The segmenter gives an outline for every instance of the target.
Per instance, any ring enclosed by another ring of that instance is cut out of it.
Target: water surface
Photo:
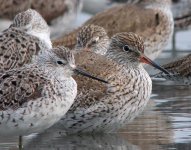
[[[163,150],[165,149],[170,150],[179,149],[183,150],[187,150],[191,149],[191,98],[190,94],[191,92],[191,88],[187,87],[171,85],[158,85],[158,82],[153,84],[153,93],[148,105],[144,112],[131,123],[121,130],[117,134],[95,135],[73,135],[67,136],[57,130],[47,131],[47,132],[36,135],[24,137],[24,149],[29,150],[63,150],[90,150],[88,149],[97,150]],[[0,150],[16,149],[17,141],[17,137],[12,137],[8,138],[0,137]]]

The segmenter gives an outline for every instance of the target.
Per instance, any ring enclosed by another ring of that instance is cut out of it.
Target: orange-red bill
[[[167,70],[163,68],[159,65],[157,64],[153,61],[144,55],[142,53],[142,56],[140,60],[142,63],[145,63],[150,65],[158,69],[166,74],[170,74]]]

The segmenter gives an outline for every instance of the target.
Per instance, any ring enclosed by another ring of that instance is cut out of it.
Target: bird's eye
[[[94,40],[93,39],[92,44],[96,44],[97,42],[98,41]]]
[[[57,61],[57,64],[62,65],[64,63],[61,61]]]
[[[123,48],[123,50],[127,52],[131,52],[131,50],[128,45],[125,45]]]
[[[96,44],[99,40],[99,37],[96,37],[93,41],[92,39],[92,44]]]

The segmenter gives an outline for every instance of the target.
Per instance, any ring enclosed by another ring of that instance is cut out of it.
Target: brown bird
[[[1,18],[12,19],[16,16],[15,15],[30,8],[31,0],[0,0],[0,16]]]
[[[81,8],[82,4],[82,0],[54,0],[56,1],[48,0],[32,0],[31,4],[31,8],[37,10],[44,18],[48,23],[51,23],[52,20],[61,16],[63,17],[65,14],[65,16],[69,15],[75,17],[77,13]]]
[[[190,54],[186,56],[177,60],[164,65],[163,66],[165,69],[172,73],[173,74],[167,75],[166,75],[161,72],[155,75],[153,75],[153,77],[158,78],[165,78],[165,79],[174,81],[179,84],[191,85],[191,54]]]
[[[172,0],[172,10],[174,18],[174,28],[177,30],[185,29],[186,28],[190,28],[191,24],[191,14],[190,16],[191,10],[191,0]],[[133,4],[138,3],[141,1],[139,0],[107,0],[111,3],[115,3],[113,4],[118,3],[116,4],[121,3],[126,3]]]
[[[77,82],[78,86],[78,93],[75,102],[69,111],[55,126],[66,129],[66,131],[70,133],[81,132],[100,132],[98,131],[109,132],[114,131],[133,119],[143,110],[149,99],[151,94],[152,84],[150,77],[141,64],[141,62],[147,63],[167,73],[166,71],[157,65],[144,55],[144,49],[143,40],[137,35],[133,33],[120,33],[112,37],[110,46],[105,56],[100,55],[92,52],[83,51],[76,54],[76,62],[82,67],[96,75],[108,81],[110,83],[107,85],[98,83],[82,77],[74,77]]]
[[[41,132],[47,128],[51,126],[61,118],[68,110],[74,101],[77,94],[77,85],[75,81],[71,76],[75,73],[80,74],[84,76],[104,82],[105,81],[90,75],[90,74],[76,67],[74,57],[72,52],[64,47],[56,47],[58,48],[51,49],[44,51],[38,55],[32,63],[28,64],[16,69],[11,69],[0,74],[0,135],[7,136],[17,136],[27,135],[32,133]]]
[[[1,21],[1,18],[5,18],[8,19],[12,20],[18,13],[25,11],[30,8],[34,9],[35,10],[41,14],[42,16],[50,26],[51,34],[51,38],[54,38],[59,37],[64,33],[65,33],[74,28],[74,26],[71,26],[72,22],[76,19],[78,12],[81,10],[82,6],[82,0],[0,0],[0,11],[1,9],[0,15],[0,23],[1,31],[5,29],[7,25],[7,23],[10,24],[10,22],[6,20],[2,19]]]
[[[16,15],[10,27],[2,32],[0,36],[0,70],[3,71],[11,69],[20,67],[27,63],[31,63],[32,59],[41,52],[46,50],[52,48],[52,44],[50,38],[50,30],[46,22],[38,12],[34,10],[30,9],[27,10]]]
[[[53,38],[60,37],[62,34],[67,32],[68,34],[68,30],[70,30],[75,27],[71,27],[72,22],[76,19],[78,12],[81,10],[82,6],[82,0],[32,0],[31,7],[33,9],[37,10],[45,19],[50,26],[51,34],[51,38]]]
[[[76,38],[77,43],[75,42],[76,43],[75,48],[76,51],[85,49],[88,50],[92,51],[98,54],[105,55],[109,46],[109,37],[108,37],[106,32],[105,29],[99,26],[95,25],[88,25],[81,28],[77,35],[77,40]],[[69,45],[72,43],[68,43]]]
[[[85,23],[82,27],[86,25],[91,24],[102,26],[106,31],[109,37],[110,37],[117,33],[124,32],[133,32],[143,37],[145,42],[145,53],[152,59],[156,58],[161,51],[167,44],[172,36],[174,23],[172,13],[170,9],[170,0],[143,0],[138,3],[134,5],[128,4],[124,4],[116,6],[104,11],[97,14]],[[76,36],[80,28],[79,28],[69,34],[58,39],[52,42],[54,46],[60,45],[64,45],[71,48],[75,47],[76,40]],[[67,43],[72,43],[70,44]]]
[[[71,20],[75,18],[77,14],[78,11],[81,10],[82,4],[82,0],[0,0],[0,8],[1,12],[0,13],[0,17],[5,18],[11,19],[12,20],[17,14],[30,8],[34,9],[39,12],[48,23],[51,24],[54,19],[58,18],[60,19],[65,22],[71,22],[68,20]],[[66,19],[62,19],[60,17],[60,16],[63,16],[61,17]],[[66,20],[67,17],[67,21],[64,20]]]

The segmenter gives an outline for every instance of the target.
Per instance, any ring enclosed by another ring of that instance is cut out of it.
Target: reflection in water
[[[191,145],[191,126],[191,98],[190,94],[191,88],[169,85],[156,85],[156,83],[153,87],[153,96],[144,112],[131,123],[127,125],[124,129],[120,130],[119,134],[93,135],[83,135],[79,136],[75,135],[70,135],[66,136],[63,132],[58,129],[47,130],[47,131],[38,135],[31,137],[24,138],[24,148],[27,150],[50,150],[60,149],[73,150],[87,150],[91,149],[102,150],[155,150],[176,149],[180,148],[185,149],[190,149]],[[0,150],[9,149],[11,147],[16,147],[17,141],[17,137],[8,138],[0,137]]]
[[[103,135],[89,135],[77,136],[73,135],[67,136],[57,134],[61,131],[56,130],[48,131],[39,135],[24,146],[27,149],[61,149],[63,148],[67,150],[84,149],[101,149],[105,150],[109,149],[138,150],[151,150],[155,149],[160,150],[171,148],[190,147],[190,144],[186,144],[186,143],[190,142],[190,125],[191,101],[189,95],[191,89],[185,87],[175,86],[154,85],[153,92],[154,96],[150,101],[145,111],[131,123],[127,125],[128,126],[121,130],[119,134]],[[184,142],[185,144],[181,144]]]
[[[130,142],[133,144],[140,146],[142,150],[162,149],[160,145],[168,144],[173,142],[173,132],[171,128],[171,124],[170,124],[168,116],[163,115],[160,111],[156,111],[156,103],[151,99],[145,111],[131,123],[127,125],[127,127],[121,130],[121,134]]]
[[[46,132],[46,133],[39,135],[34,139],[32,141],[25,145],[25,149],[28,150],[58,150],[62,149],[67,150],[112,150],[142,150],[136,146],[129,143],[122,137],[116,134],[112,134],[96,135],[75,135],[61,136],[57,135],[57,137],[53,137],[52,134],[52,132]]]
[[[191,87],[175,86],[166,82],[161,83],[161,81],[157,83],[155,82],[153,86],[153,96],[144,112],[131,123],[127,125],[124,129],[120,130],[120,134],[94,135],[84,135],[78,136],[72,135],[66,136],[61,133],[57,129],[45,132],[38,135],[32,136],[24,137],[24,149],[29,150],[97,150],[167,150],[165,149],[172,150],[178,149],[183,150],[191,150]],[[186,50],[190,49],[190,35],[191,31],[184,32],[180,32],[177,36],[177,41],[176,46],[181,49]],[[0,150],[16,150],[18,139],[18,137],[10,137],[8,138],[0,136]],[[169,61],[172,54],[174,59],[175,53],[170,53],[166,51],[159,56],[161,57],[157,60],[161,63],[159,64],[164,64]],[[184,54],[182,50],[177,54],[180,56]],[[150,70],[152,75],[154,73]],[[186,51],[189,53],[191,51]]]
[[[160,104],[159,104],[157,109],[163,112],[163,114],[169,117],[172,125],[172,127],[174,134],[174,142],[177,143],[181,143],[190,142],[191,140],[191,95],[191,88],[189,87],[183,86],[185,87],[179,86],[166,86],[161,90],[159,91],[162,92],[157,94],[162,95],[163,92],[163,99],[167,100],[166,101]],[[160,102],[160,96],[157,96],[158,102]],[[158,87],[155,88],[160,88],[160,86]]]
[[[0,150],[17,150],[18,148],[18,136],[12,137],[8,137],[0,136]],[[36,136],[36,134],[31,134],[31,135],[23,137],[24,138],[23,145],[24,145],[30,141],[30,140]]]
[[[47,150],[52,149],[81,150],[79,149],[87,150],[91,149],[116,150],[151,150],[155,149],[160,150],[171,148],[186,148],[190,149],[191,145],[190,143],[191,141],[191,98],[190,94],[191,88],[178,86],[168,85],[154,85],[153,92],[154,96],[150,101],[147,107],[144,112],[125,128],[121,130],[119,134],[95,135],[89,135],[77,136],[73,135],[65,136],[62,132],[57,129],[49,130],[45,132],[35,136],[31,138],[25,137],[24,144],[24,148],[27,150]],[[17,141],[17,137],[8,138],[0,137],[0,149],[10,149],[10,147],[16,147]]]

